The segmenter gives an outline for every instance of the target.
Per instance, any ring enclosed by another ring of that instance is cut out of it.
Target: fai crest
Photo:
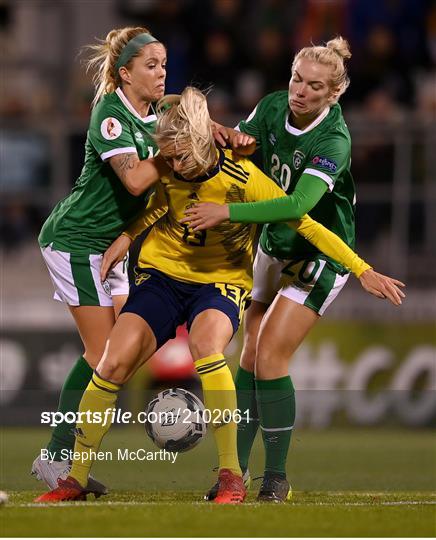
[[[111,296],[111,287],[109,282],[106,278],[106,280],[102,282],[102,286],[105,293],[109,296]]]
[[[299,150],[295,150],[293,156],[293,166],[295,170],[298,170],[301,166],[305,157],[305,155]]]

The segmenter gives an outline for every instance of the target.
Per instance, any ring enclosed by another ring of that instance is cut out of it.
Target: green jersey
[[[156,116],[152,115],[142,118],[131,105],[119,87],[114,93],[107,94],[101,99],[92,112],[85,148],[85,161],[81,174],[69,195],[57,204],[43,226],[38,239],[42,248],[53,243],[53,248],[62,251],[73,252],[102,253],[136,217],[143,208],[149,195],[148,191],[140,196],[134,196],[130,194],[107,161],[114,155],[125,153],[137,153],[140,160],[151,157],[158,151],[152,136],[155,130]]]
[[[325,181],[329,189],[309,213],[311,217],[335,233],[350,247],[354,247],[354,216],[355,188],[350,169],[351,139],[340,108],[338,104],[326,109],[305,130],[300,130],[289,124],[288,92],[280,91],[271,94],[262,99],[247,120],[239,123],[239,130],[256,137],[257,145],[261,148],[264,170],[287,194],[291,194],[303,172]],[[267,253],[280,259],[301,259],[320,253],[316,248],[284,223],[265,224],[260,240],[261,247]]]

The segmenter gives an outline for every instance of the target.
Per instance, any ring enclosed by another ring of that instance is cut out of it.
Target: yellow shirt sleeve
[[[330,257],[348,269],[359,279],[362,273],[372,267],[362,259],[334,233],[318,222],[314,220],[306,213],[301,220],[290,222],[288,224],[307,240],[315,246],[326,255]]]
[[[288,225],[294,229],[302,236],[326,255],[348,269],[359,278],[363,272],[372,267],[362,259],[341,239],[334,233],[318,222],[312,219],[309,215],[305,214],[302,219],[289,222]],[[250,178],[247,183],[246,194],[247,201],[261,201],[286,196],[285,192],[251,162],[248,166],[246,161],[243,166],[249,168],[250,174]]]
[[[128,237],[133,241],[138,236],[145,230],[151,226],[163,216],[168,210],[168,205],[164,185],[160,182],[156,184],[154,193],[150,197],[146,206],[142,212],[137,218],[122,234]]]

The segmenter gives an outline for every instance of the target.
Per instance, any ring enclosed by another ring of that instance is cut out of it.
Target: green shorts
[[[252,300],[270,305],[277,294],[287,297],[295,302],[310,308],[320,315],[322,315],[344,286],[350,274],[341,275],[334,270],[328,261],[316,257],[300,260],[284,260],[278,259],[264,253],[259,245],[254,263],[253,272],[253,281]]]

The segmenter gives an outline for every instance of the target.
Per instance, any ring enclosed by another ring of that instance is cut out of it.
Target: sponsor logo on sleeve
[[[295,150],[293,154],[293,165],[295,170],[298,170],[301,166],[305,158],[305,157],[304,153],[299,150]]]
[[[107,140],[113,140],[117,138],[121,135],[122,131],[122,127],[120,123],[117,119],[112,117],[108,117],[102,121],[100,129],[103,137]]]
[[[312,164],[325,169],[332,173],[336,172],[337,168],[337,163],[334,161],[328,158],[316,155],[312,160]]]

